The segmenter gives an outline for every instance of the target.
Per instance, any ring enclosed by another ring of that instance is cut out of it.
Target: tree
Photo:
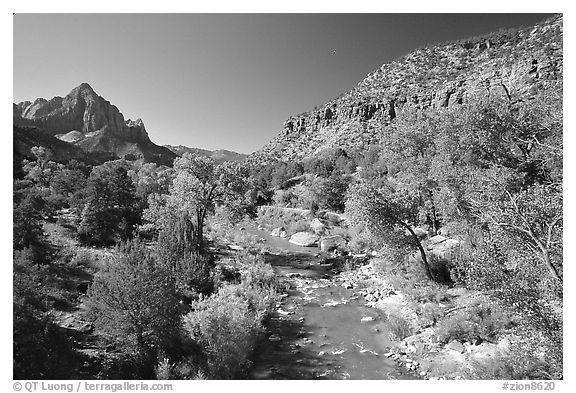
[[[56,168],[56,163],[50,160],[53,155],[51,151],[42,147],[35,146],[31,148],[32,154],[36,157],[36,161],[29,161],[25,160],[23,168],[26,173],[26,178],[27,178],[35,182],[39,187],[48,187],[52,176]]]
[[[169,192],[169,188],[173,178],[174,170],[171,168],[159,167],[154,163],[144,163],[138,170],[133,178],[133,180],[136,185],[136,192],[139,197],[145,200],[149,195],[154,193],[161,194],[165,194]]]
[[[330,176],[326,178],[319,177],[314,179],[310,188],[314,196],[314,200],[316,201],[319,208],[323,209],[327,209],[339,212],[343,211],[345,206],[344,206],[346,190],[351,180],[350,176],[346,175],[343,175],[333,172]]]
[[[54,173],[50,180],[50,190],[53,197],[58,197],[63,198],[65,202],[69,204],[74,199],[78,192],[86,188],[88,174],[86,174],[86,167],[73,160],[68,165],[59,167]]]
[[[429,279],[433,279],[432,273],[423,246],[411,226],[417,221],[419,208],[417,195],[407,193],[403,190],[397,190],[390,184],[377,189],[365,183],[351,184],[346,195],[345,211],[353,225],[366,225],[371,232],[385,238],[386,232],[408,231],[411,239],[411,244],[419,250],[426,275]]]
[[[518,189],[518,184],[521,180],[516,179],[516,188],[513,181],[516,176],[503,168],[496,167],[482,175],[477,176],[479,184],[470,196],[475,215],[483,222],[487,223],[491,230],[505,236],[510,246],[517,245],[528,250],[538,256],[552,278],[562,282],[562,234],[563,230],[562,191],[562,186],[558,184],[540,184]]]
[[[87,182],[80,225],[78,230],[80,238],[85,243],[97,245],[106,245],[113,244],[119,240],[125,240],[131,237],[134,227],[140,221],[141,209],[140,202],[136,197],[134,184],[128,176],[125,165],[121,162],[108,162],[93,169]]]
[[[149,198],[149,207],[145,213],[145,218],[149,221],[157,224],[161,230],[179,218],[183,218],[189,222],[191,231],[191,242],[196,250],[202,251],[204,247],[204,227],[208,214],[214,211],[215,204],[223,204],[233,207],[241,208],[246,202],[245,198],[247,171],[240,164],[232,162],[225,162],[217,166],[212,159],[203,156],[186,153],[183,157],[177,158],[174,163],[174,167],[176,174],[169,193],[163,196],[153,195]]]
[[[179,323],[178,300],[176,296],[174,278],[146,249],[144,245],[136,241],[124,245],[117,250],[118,255],[108,262],[95,278],[88,292],[88,302],[98,328],[122,345],[122,349],[128,354],[134,354],[147,364],[153,364],[160,351],[169,352],[177,335]]]
[[[179,217],[167,223],[159,233],[157,245],[157,256],[158,260],[170,273],[175,280],[177,294],[186,299],[190,299],[198,293],[207,294],[211,293],[213,289],[213,271],[214,263],[213,259],[209,256],[200,255],[197,251],[193,238],[194,230],[193,223],[185,217]]]
[[[27,188],[27,194],[21,202],[15,201],[13,212],[13,246],[14,250],[22,250],[28,248],[33,252],[35,261],[40,261],[49,247],[44,237],[41,220],[42,216],[41,212],[45,204],[45,202],[38,194],[34,188]]]

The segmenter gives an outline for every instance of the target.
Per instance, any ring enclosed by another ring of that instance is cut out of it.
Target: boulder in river
[[[318,218],[314,218],[310,224],[310,228],[314,233],[318,235],[322,235],[326,231],[326,227],[324,223]]]
[[[461,353],[464,353],[465,351],[463,344],[456,340],[452,340],[446,347],[447,348],[454,351]]]
[[[320,241],[320,247],[321,251],[328,252],[329,252],[336,248],[344,243],[344,239],[339,235],[332,235],[334,236],[329,236],[323,237]]]
[[[297,232],[290,237],[289,242],[303,247],[311,247],[316,245],[319,239],[318,236],[312,233],[306,232]]]
[[[271,236],[280,237],[282,232],[286,232],[285,231],[284,227],[277,227],[279,228],[274,228],[270,234]]]

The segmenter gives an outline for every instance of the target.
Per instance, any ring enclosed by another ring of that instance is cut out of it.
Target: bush
[[[215,295],[192,302],[192,311],[183,317],[184,328],[192,338],[203,347],[207,358],[207,374],[213,378],[231,379],[237,376],[251,365],[248,358],[252,353],[256,345],[258,335],[262,332],[261,320],[263,315],[251,309],[250,301],[246,298],[244,288],[238,285],[225,285]]]
[[[255,255],[245,252],[235,256],[240,265],[240,271],[242,279],[242,284],[248,287],[255,288],[262,288],[266,289],[271,288],[275,288],[277,281],[276,275],[271,265],[265,263],[262,256],[258,255]]]
[[[445,343],[455,340],[462,342],[470,342],[495,341],[506,329],[510,329],[514,324],[511,317],[500,308],[494,304],[476,304],[467,307],[440,321],[437,326],[435,332],[438,342]]]
[[[69,265],[76,267],[94,267],[94,266],[98,259],[91,250],[85,249],[77,249],[73,254],[70,260]]]
[[[46,312],[47,297],[46,278],[48,267],[36,265],[33,261],[33,252],[28,249],[14,252],[13,301],[13,379],[61,379],[68,378],[72,366],[73,352],[67,338],[54,323],[52,319]]]
[[[375,250],[380,248],[381,244],[370,231],[369,229],[362,225],[356,225],[351,227],[350,234],[351,239],[350,243],[350,247],[353,251],[358,252],[369,250]]]
[[[390,311],[388,314],[387,324],[390,330],[390,333],[394,339],[400,341],[410,336],[414,333],[413,329],[411,325],[402,314],[401,312],[395,311]]]
[[[420,311],[420,324],[424,327],[434,326],[436,323],[444,317],[444,311],[438,304],[430,303],[426,303],[421,306]]]
[[[276,293],[277,280],[273,268],[260,257],[245,252],[237,254],[231,264],[227,265],[226,270],[233,269],[239,271],[240,279],[233,279],[239,284],[230,284],[223,282],[218,292],[209,297],[202,297],[191,304],[191,311],[183,319],[184,328],[192,339],[203,348],[203,354],[206,360],[204,367],[205,374],[213,378],[233,378],[238,376],[250,366],[249,359],[256,345],[259,334],[263,331],[262,322],[278,299]],[[189,366],[188,376],[202,377],[202,368]]]
[[[454,274],[470,288],[486,291],[505,305],[525,316],[532,326],[539,329],[551,339],[559,341],[563,325],[562,314],[562,286],[555,280],[550,277],[536,256],[518,252],[502,244],[498,244],[498,240],[486,236],[469,257],[459,259]],[[515,258],[511,259],[509,253],[515,254]]]
[[[500,352],[493,358],[489,358],[473,361],[469,378],[484,379],[540,380],[559,379],[563,378],[562,364],[563,362],[562,347],[558,347],[536,331],[530,329],[514,333],[520,333],[518,341],[511,344],[508,350]]]

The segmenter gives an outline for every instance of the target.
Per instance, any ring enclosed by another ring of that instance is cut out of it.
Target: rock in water
[[[324,234],[325,230],[326,232],[326,227],[319,218],[314,218],[314,219],[310,224],[310,228],[315,234],[320,235]]]
[[[311,247],[316,245],[319,239],[317,235],[307,232],[297,232],[290,237],[289,242],[303,247]]]
[[[284,227],[277,227],[279,228],[275,228],[271,231],[270,235],[276,237],[280,237],[282,232],[286,232],[285,231]]]
[[[464,353],[465,351],[463,344],[456,340],[452,340],[446,347],[447,348],[454,351],[461,353]]]
[[[332,235],[334,236],[329,236],[323,237],[320,241],[320,247],[321,251],[328,252],[329,252],[334,249],[343,244],[344,240],[341,235]]]

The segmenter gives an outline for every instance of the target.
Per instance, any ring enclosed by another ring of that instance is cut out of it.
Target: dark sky
[[[97,93],[117,106],[126,118],[142,118],[153,141],[159,144],[185,145],[210,149],[228,149],[246,153],[257,150],[281,130],[284,120],[290,116],[309,110],[352,88],[370,72],[396,58],[424,45],[482,34],[502,28],[531,25],[549,16],[544,14],[214,14],[17,14],[14,18],[14,102],[65,95],[81,82],[88,82]]]

